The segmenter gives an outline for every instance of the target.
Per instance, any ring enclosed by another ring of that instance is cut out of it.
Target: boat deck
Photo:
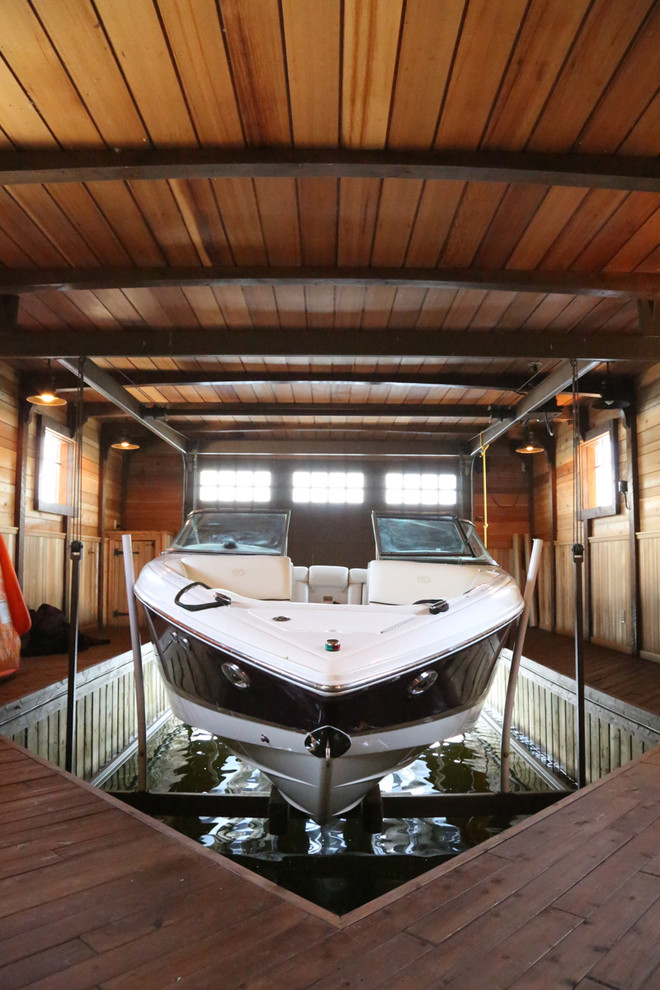
[[[0,870],[0,987],[38,990],[209,988],[256,990],[363,988],[507,988],[656,990],[660,978],[660,748],[490,841],[341,919],[274,886],[0,738],[0,810],[2,855]]]

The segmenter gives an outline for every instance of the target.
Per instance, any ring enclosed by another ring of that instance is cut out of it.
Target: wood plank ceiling
[[[158,410],[188,441],[242,437],[251,440],[381,440],[394,450],[416,439],[453,449],[511,410],[525,392],[570,358],[613,361],[612,373],[632,374],[643,362],[660,359],[657,300],[660,288],[660,1],[649,0],[124,0],[3,0],[0,17],[0,293],[19,296],[16,334],[8,316],[0,336],[0,354],[30,376],[49,359],[86,357],[87,369],[105,368],[137,403],[137,416]],[[88,390],[91,411],[102,416],[101,395]],[[73,384],[70,371],[57,384]]]

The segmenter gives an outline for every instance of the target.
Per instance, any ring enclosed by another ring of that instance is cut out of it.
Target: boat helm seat
[[[203,555],[184,556],[181,561],[186,576],[192,581],[199,581],[213,588],[217,588],[240,595],[261,600],[291,600],[293,583],[293,566],[290,557],[258,554],[225,554]]]
[[[424,599],[450,599],[463,594],[472,588],[478,580],[482,569],[479,565],[463,565],[410,561],[376,560],[368,564],[368,603],[409,605]]]

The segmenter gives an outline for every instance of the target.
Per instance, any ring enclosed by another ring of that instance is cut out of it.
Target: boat
[[[143,568],[133,589],[145,612],[173,712],[181,721],[219,736],[238,757],[262,771],[286,802],[322,824],[373,797],[381,778],[413,761],[430,744],[465,732],[474,725],[486,697],[506,635],[524,606],[517,583],[490,557],[471,522],[450,514],[373,512],[375,555],[366,568],[295,566],[287,555],[289,510],[200,509],[192,512],[170,548]]]

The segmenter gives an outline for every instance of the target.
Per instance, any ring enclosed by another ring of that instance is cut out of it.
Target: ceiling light
[[[115,449],[127,451],[128,450],[138,450],[140,445],[132,442],[125,438],[118,441],[111,444],[111,448]]]
[[[608,362],[606,376],[601,382],[601,396],[592,404],[592,408],[599,410],[619,410],[628,408],[630,404],[629,400],[623,397],[618,391],[616,385],[610,376],[609,364]]]
[[[34,405],[45,407],[52,407],[66,405],[66,400],[56,395],[54,384],[54,376],[50,371],[50,361],[48,361],[48,376],[47,381],[43,383],[43,388],[38,392],[33,395],[27,396],[27,401]]]
[[[530,428],[526,426],[524,430],[523,442],[516,448],[516,453],[527,454],[543,453],[545,449],[540,443]]]

